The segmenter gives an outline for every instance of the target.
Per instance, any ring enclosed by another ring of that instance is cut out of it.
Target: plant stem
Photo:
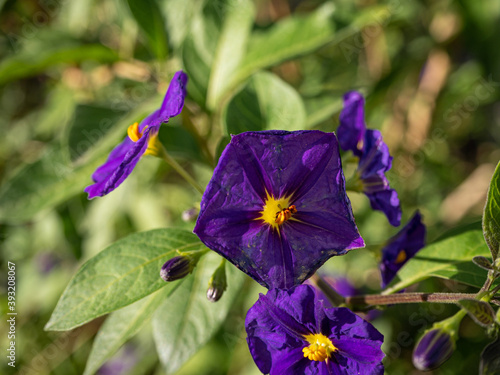
[[[204,189],[195,181],[193,177],[186,172],[184,168],[177,163],[167,152],[163,146],[162,145],[161,155],[162,159],[170,165],[171,165],[174,170],[178,173],[189,183],[199,192],[203,195],[204,191]]]
[[[345,299],[337,292],[322,278],[318,274],[314,274],[309,280],[319,289],[323,292],[334,306],[337,306],[344,303]]]
[[[455,303],[460,300],[465,299],[475,299],[476,294],[470,293],[397,293],[399,294],[387,295],[367,295],[347,297],[345,299],[347,305],[361,306],[378,305],[403,304],[404,303],[421,303],[425,302],[436,303]]]

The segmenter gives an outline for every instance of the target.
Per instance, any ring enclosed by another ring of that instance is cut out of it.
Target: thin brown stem
[[[455,303],[463,299],[475,299],[476,294],[462,293],[397,293],[399,294],[387,295],[367,295],[347,297],[345,299],[347,305],[352,306],[385,305],[395,304],[428,302],[433,303]]]

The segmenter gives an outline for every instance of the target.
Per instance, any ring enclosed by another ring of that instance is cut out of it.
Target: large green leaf
[[[164,59],[168,54],[168,45],[167,36],[165,31],[163,18],[157,3],[155,0],[127,0],[130,9],[141,30],[143,31],[147,38],[149,46],[158,59]]]
[[[474,256],[483,256],[488,254],[488,248],[484,241],[481,231],[475,230],[462,233],[456,236],[447,238],[432,244],[419,251],[416,256],[409,261],[398,273],[399,280],[386,290],[383,294],[388,294],[396,292],[409,286],[433,276],[452,280],[478,287],[481,287],[485,281],[487,272],[471,262]]]
[[[271,129],[277,129],[296,130],[303,129],[306,121],[306,112],[301,98],[294,88],[289,85],[273,74],[266,72],[260,72],[253,75],[246,86],[236,95],[232,99],[225,110],[224,118],[224,122],[226,134],[237,134],[246,131],[255,131]]]
[[[209,280],[212,274],[220,263],[221,258],[214,253],[209,253],[199,262],[193,274],[182,283],[179,287],[157,310],[153,318],[153,330],[158,352],[167,374],[172,374],[177,370],[194,354],[204,345],[217,330],[225,319],[230,308],[238,296],[245,277],[243,273],[231,265],[226,265],[228,287],[221,299],[215,303],[207,301],[206,294]]]
[[[498,257],[500,242],[500,163],[499,161],[491,181],[483,216],[483,229],[484,237],[490,249],[494,261]]]
[[[215,109],[221,97],[228,88],[230,83],[230,78],[237,69],[246,50],[247,41],[255,15],[255,9],[253,3],[248,0],[229,0],[226,9],[223,27],[219,36],[217,48],[212,66],[207,95],[207,107],[213,110]]]
[[[159,4],[163,11],[163,13],[166,19],[166,25],[167,33],[171,48],[177,50],[181,45],[185,38],[189,33],[191,29],[191,25],[195,16],[201,12],[206,0],[193,0],[189,1],[183,0],[162,0]]]
[[[139,332],[144,325],[149,322],[151,317],[161,303],[167,299],[178,287],[180,283],[169,283],[160,290],[132,304],[110,314],[100,329],[94,341],[91,352],[87,361],[84,375],[94,374],[120,347],[132,337]]]
[[[334,36],[334,24],[332,18],[334,11],[334,5],[328,2],[313,12],[305,16],[291,16],[277,23],[269,30],[254,33],[249,40],[249,44],[248,51],[241,65],[232,81],[233,85],[243,81],[254,72],[263,68],[275,65],[286,60],[311,52],[333,40]]]
[[[69,284],[60,299],[46,327],[47,330],[68,330],[79,326],[95,318],[128,305],[148,295],[165,286],[165,282],[159,277],[159,272],[163,264],[169,259],[177,255],[179,251],[200,251],[206,249],[195,235],[184,230],[167,228],[133,234],[116,242],[85,263],[78,271]]]

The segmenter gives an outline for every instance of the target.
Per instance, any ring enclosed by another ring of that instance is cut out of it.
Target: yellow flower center
[[[322,334],[312,334],[304,336],[310,345],[303,348],[304,357],[310,360],[315,361],[327,361],[330,357],[332,353],[338,350],[332,343],[330,339]]]
[[[403,262],[407,259],[407,256],[405,250],[401,250],[398,254],[396,259],[395,262],[397,264],[399,264]]]
[[[139,124],[140,123],[136,122],[135,123],[128,127],[127,132],[129,137],[133,142],[137,142],[142,136],[142,132],[139,131]]]
[[[264,206],[262,211],[260,211],[261,216],[258,219],[262,220],[270,225],[276,229],[286,221],[290,219],[297,211],[294,205],[290,205],[290,196],[277,199],[266,192],[266,198]]]

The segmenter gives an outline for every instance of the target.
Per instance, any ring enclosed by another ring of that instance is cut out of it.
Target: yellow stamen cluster
[[[139,131],[139,124],[140,123],[136,122],[135,123],[128,127],[127,132],[129,137],[133,142],[137,142],[142,136],[142,132]]]
[[[284,197],[277,199],[266,192],[266,198],[264,206],[262,211],[260,211],[261,216],[258,219],[270,224],[273,228],[278,229],[283,223],[291,218],[293,214],[297,212],[297,211],[294,205],[290,205],[290,197]]]
[[[399,264],[403,262],[407,259],[407,256],[405,250],[401,250],[398,254],[396,259],[395,262],[397,264]]]
[[[327,361],[330,357],[332,353],[338,350],[332,343],[330,339],[322,334],[312,334],[304,336],[307,341],[311,344],[307,347],[303,348],[304,357],[310,360],[315,361]]]

